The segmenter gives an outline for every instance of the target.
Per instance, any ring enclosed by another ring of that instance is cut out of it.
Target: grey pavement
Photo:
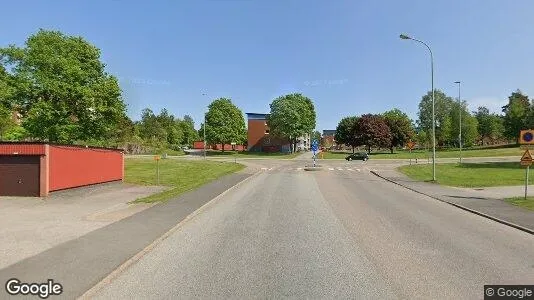
[[[449,203],[456,204],[492,217],[514,224],[518,225],[534,232],[534,212],[508,203],[502,200],[505,198],[518,196],[522,196],[522,187],[498,187],[478,189],[459,188],[451,187],[425,182],[416,181],[395,170],[391,169],[376,172],[381,176],[403,186]]]
[[[24,282],[45,282],[50,278],[63,285],[64,293],[57,299],[73,299],[80,296],[127,260],[136,254],[207,202],[244,179],[251,175],[247,169],[238,173],[227,175],[202,187],[184,194],[178,198],[153,206],[135,214],[101,228],[91,231],[84,235],[70,240],[37,254],[0,269],[0,281],[2,285],[10,278],[17,278]],[[37,227],[26,229],[30,231],[47,232],[47,227],[41,228]],[[0,299],[9,298],[4,288],[0,292]],[[18,296],[13,299],[36,298]]]
[[[26,258],[30,257],[67,241],[77,238],[95,230],[139,212],[151,206],[150,204],[128,204],[128,202],[165,190],[165,187],[145,186],[139,186],[117,182],[66,190],[52,193],[47,198],[26,197],[0,197],[0,252],[0,269]]]
[[[363,163],[348,165],[339,164],[318,172],[301,171],[302,162],[294,162],[261,173],[222,197],[213,205],[187,222],[138,261],[123,272],[97,293],[97,299],[214,299],[225,298],[398,299],[482,299],[484,284],[526,284],[534,282],[534,237],[524,232],[465,211],[385,181],[371,174]]]

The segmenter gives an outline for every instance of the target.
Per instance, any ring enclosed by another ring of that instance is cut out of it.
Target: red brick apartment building
[[[247,150],[253,152],[290,152],[290,146],[289,141],[277,138],[271,136],[269,130],[267,123],[268,114],[254,113],[247,113],[248,125],[248,131],[247,135],[248,141],[247,146]]]
[[[335,130],[323,130],[322,139],[322,143],[321,143],[324,147],[328,148],[336,145],[335,142],[334,135],[335,137]]]

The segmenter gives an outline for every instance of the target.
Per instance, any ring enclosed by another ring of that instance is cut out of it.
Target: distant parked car
[[[353,153],[346,157],[346,160],[350,161],[355,160],[361,160],[366,161],[369,159],[369,155],[365,152],[359,152],[357,153]]]

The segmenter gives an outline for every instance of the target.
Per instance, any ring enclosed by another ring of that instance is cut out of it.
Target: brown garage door
[[[39,166],[40,156],[4,156],[0,155],[0,196],[39,196]]]

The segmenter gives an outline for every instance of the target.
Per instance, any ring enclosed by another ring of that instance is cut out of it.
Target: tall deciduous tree
[[[392,154],[395,147],[403,147],[409,141],[413,139],[415,134],[412,122],[408,115],[398,109],[394,109],[384,113],[383,116],[391,132],[391,141],[390,150]]]
[[[121,98],[121,92],[117,79],[105,72],[105,66],[100,60],[100,50],[80,37],[67,36],[57,31],[50,31],[40,30],[26,40],[24,47],[11,46],[0,49],[0,57],[5,65],[10,65],[16,90],[13,96],[14,103],[23,117],[23,125],[32,137],[57,142],[71,142],[77,140],[98,139],[115,130],[118,123],[125,114],[125,105]]]
[[[490,113],[488,107],[480,106],[474,114],[478,122],[478,131],[480,138],[482,144],[496,140],[502,137],[504,133],[504,127],[503,120],[500,115]]]
[[[198,132],[196,131],[194,127],[194,123],[193,119],[189,115],[185,115],[183,119],[179,123],[179,125],[182,131],[183,135],[182,141],[182,145],[190,146],[194,143],[193,142],[198,140],[199,138]]]
[[[296,144],[299,137],[311,132],[316,127],[316,115],[313,103],[310,99],[298,93],[294,93],[279,97],[270,104],[270,114],[267,122],[270,129],[270,134],[287,139],[291,142],[293,153],[296,149]]]
[[[352,134],[354,138],[358,145],[365,145],[369,154],[371,151],[371,147],[389,147],[391,144],[391,132],[383,117],[379,115],[365,114],[360,117],[355,123],[352,129]]]
[[[505,135],[508,139],[518,141],[519,132],[523,129],[527,129],[529,121],[528,119],[530,112],[531,108],[530,101],[527,95],[524,95],[520,90],[516,90],[518,91],[513,92],[509,98],[509,101],[507,105],[503,106],[504,119]]]
[[[209,143],[216,144],[222,144],[222,151],[224,151],[224,146],[233,142],[238,143],[242,142],[246,136],[246,128],[243,114],[239,108],[233,104],[231,100],[226,98],[220,98],[215,100],[209,105],[209,109],[206,116],[206,138]]]
[[[352,147],[352,151],[354,154],[354,147],[358,146],[354,139],[354,135],[352,133],[352,129],[358,118],[357,116],[350,116],[342,119],[337,125],[334,138],[337,144],[342,144],[347,145]]]
[[[141,119],[139,123],[139,129],[140,137],[151,146],[159,148],[166,146],[167,138],[167,132],[162,124],[159,122],[158,118],[151,109],[147,108],[142,110]]]
[[[448,124],[451,110],[454,100],[441,91],[439,90],[435,90],[435,109],[436,131],[436,143],[443,145],[447,140],[447,132],[451,128],[447,128],[452,124]],[[418,127],[427,132],[428,135],[432,136],[432,92],[430,91],[425,95],[423,96],[419,106],[418,118],[417,123]]]
[[[451,104],[451,108],[447,125],[447,131],[444,135],[445,142],[450,145],[459,146],[460,126],[460,114],[462,121],[462,129],[461,133],[462,141],[462,145],[467,146],[472,146],[476,141],[478,137],[478,123],[475,117],[474,118],[468,110],[465,102],[461,103],[455,102]]]

